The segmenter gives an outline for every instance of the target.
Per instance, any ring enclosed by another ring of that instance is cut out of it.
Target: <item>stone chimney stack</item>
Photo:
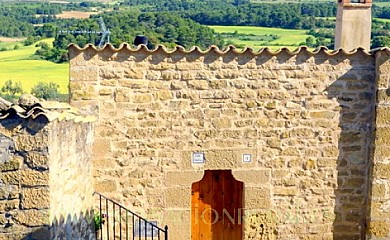
[[[341,48],[347,51],[350,51],[356,48],[362,47],[368,50],[370,49],[371,31],[371,14],[372,0],[338,0],[338,6],[336,22],[335,49]]]

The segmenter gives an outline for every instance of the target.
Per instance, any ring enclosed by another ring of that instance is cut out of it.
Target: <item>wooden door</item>
[[[234,179],[230,170],[206,170],[203,179],[200,181],[192,184],[191,213],[191,240],[239,240],[243,239],[242,223],[243,213],[243,183]]]

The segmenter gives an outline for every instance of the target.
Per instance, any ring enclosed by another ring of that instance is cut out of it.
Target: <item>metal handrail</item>
[[[95,191],[94,194],[99,196],[99,209],[100,219],[105,218],[107,238],[105,239],[110,240],[110,232],[111,232],[114,240],[118,236],[120,240],[124,239],[128,240],[130,239],[135,240],[150,239],[155,240],[153,239],[159,240],[161,239],[168,240],[168,226],[165,226],[164,229],[159,227],[154,223],[149,221],[137,214],[133,212],[121,204]],[[118,209],[119,215],[119,237],[116,230],[116,224],[117,222],[115,212],[116,209]],[[112,203],[112,221],[113,231],[110,231],[110,223],[109,207]],[[100,221],[100,239],[103,239],[103,221]],[[122,210],[124,211],[125,217],[125,223],[123,228],[122,219]],[[103,214],[103,208],[102,201],[106,202],[105,203],[105,217]],[[131,219],[131,231],[129,231],[129,216]],[[122,236],[123,230],[125,236]],[[163,238],[160,236],[163,235]]]

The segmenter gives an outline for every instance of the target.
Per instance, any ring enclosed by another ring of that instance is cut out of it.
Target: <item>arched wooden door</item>
[[[191,213],[191,240],[242,240],[243,238],[242,222],[243,216],[243,183],[234,179],[230,170],[206,170],[203,179],[200,181],[192,184]]]

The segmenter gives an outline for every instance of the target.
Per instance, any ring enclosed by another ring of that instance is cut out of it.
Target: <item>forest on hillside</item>
[[[98,18],[102,17],[111,34],[111,43],[116,46],[123,42],[132,42],[135,36],[140,34],[147,35],[150,41],[149,48],[161,43],[168,46],[181,45],[187,47],[195,45],[206,48],[213,44],[222,47],[229,43],[221,35],[216,33],[205,25],[244,26],[255,26],[291,29],[303,29],[314,38],[306,43],[311,46],[326,45],[331,48],[333,43],[324,39],[333,39],[337,5],[326,2],[306,3],[252,3],[248,0],[204,0],[200,1],[188,0],[126,0],[114,5],[109,5],[97,2],[77,2],[69,4],[30,3],[0,3],[0,35],[8,37],[28,37],[24,44],[29,45],[42,38],[55,38],[54,47],[43,44],[36,54],[36,58],[45,59],[55,62],[66,61],[66,48],[69,43],[73,42],[83,46],[88,43],[98,44],[101,37],[98,33],[100,29]],[[390,22],[374,20],[372,36],[373,40],[373,47],[390,45]],[[59,19],[56,15],[64,11],[71,10],[94,11],[99,14],[93,15],[87,19]],[[390,19],[390,7],[383,7],[373,6],[373,17]],[[95,32],[97,34],[85,34],[85,31]]]

